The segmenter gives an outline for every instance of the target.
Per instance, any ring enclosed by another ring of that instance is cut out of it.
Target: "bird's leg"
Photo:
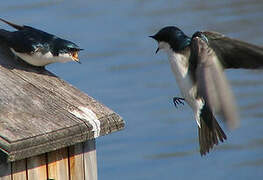
[[[177,106],[180,104],[184,105],[184,102],[182,102],[186,100],[183,98],[177,97],[173,97],[173,102],[176,108],[179,108]]]

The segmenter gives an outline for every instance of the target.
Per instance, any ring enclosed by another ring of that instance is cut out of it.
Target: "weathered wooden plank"
[[[27,159],[27,166],[28,180],[47,180],[47,158],[46,154],[42,154],[44,155],[34,156],[32,157]]]
[[[84,144],[80,143],[73,146],[69,147],[69,156],[70,162],[69,160],[70,166],[70,180],[85,180],[84,175],[85,174],[84,169],[84,164],[83,149],[83,145]]]
[[[96,148],[95,139],[91,140],[89,140],[83,143],[84,149],[84,160],[85,176],[85,180],[96,180],[98,179],[97,172],[97,167],[96,152]]]
[[[1,97],[1,116],[3,121],[8,121],[8,123],[3,123],[3,128],[4,130],[1,135],[10,141],[14,141],[18,139],[23,139],[41,134],[58,130],[62,128],[70,127],[74,126],[83,122],[67,111],[64,107],[70,107],[71,105],[63,100],[51,95],[49,91],[45,91],[35,87],[35,85],[25,81],[19,77],[15,76],[13,72],[9,71],[0,71],[0,78],[1,84],[0,93],[5,96]],[[8,77],[8,82],[3,80],[3,78]],[[25,123],[29,120],[30,118],[30,123]],[[8,91],[6,92],[1,92],[1,91]]]
[[[27,180],[26,169],[26,159],[22,159],[24,160],[20,160],[18,161],[12,162],[12,180]]]
[[[69,179],[69,175],[68,154],[68,148],[64,148],[48,153],[48,177],[49,179],[62,180],[67,180]]]

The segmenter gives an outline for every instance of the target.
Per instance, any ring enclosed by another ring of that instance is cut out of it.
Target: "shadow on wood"
[[[7,158],[8,158],[7,154],[6,154],[1,151],[0,152],[0,180],[7,180],[7,177],[9,177],[11,173],[11,163],[7,163]]]

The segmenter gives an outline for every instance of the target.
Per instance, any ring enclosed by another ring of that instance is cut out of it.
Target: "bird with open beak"
[[[34,66],[44,66],[56,62],[63,62],[74,61],[80,63],[78,56],[78,52],[84,49],[81,49],[74,43],[70,41],[66,40],[32,27],[23,25],[23,26],[12,23],[0,18],[0,20],[6,23],[16,29],[18,30],[13,32],[2,29],[0,29],[0,39],[4,41],[8,46],[13,53],[14,54],[26,62]]]

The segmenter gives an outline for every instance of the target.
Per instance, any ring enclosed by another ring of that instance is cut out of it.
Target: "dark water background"
[[[86,50],[80,53],[81,65],[76,63],[56,64],[49,65],[48,69],[67,81],[110,107],[122,116],[126,122],[126,130],[97,139],[97,152],[99,176],[99,180],[115,180],[200,179],[204,180],[219,179],[263,179],[263,71],[253,71],[245,70],[227,71],[228,78],[232,85],[240,111],[241,127],[231,132],[223,125],[228,137],[227,142],[218,146],[208,155],[201,158],[198,151],[197,127],[191,109],[186,105],[177,109],[172,105],[171,97],[180,95],[165,54],[153,55],[157,44],[147,37],[166,25],[175,25],[179,27],[189,35],[198,30],[212,30],[220,32],[232,37],[247,41],[254,44],[263,45],[263,0],[257,0],[191,0],[180,1],[170,0],[163,1],[137,0],[119,1],[121,0],[87,1],[82,0],[70,1],[57,0],[56,1],[30,0],[21,1],[1,1],[0,9],[1,17],[14,22],[33,26],[77,43]],[[9,28],[1,22],[0,28]]]

